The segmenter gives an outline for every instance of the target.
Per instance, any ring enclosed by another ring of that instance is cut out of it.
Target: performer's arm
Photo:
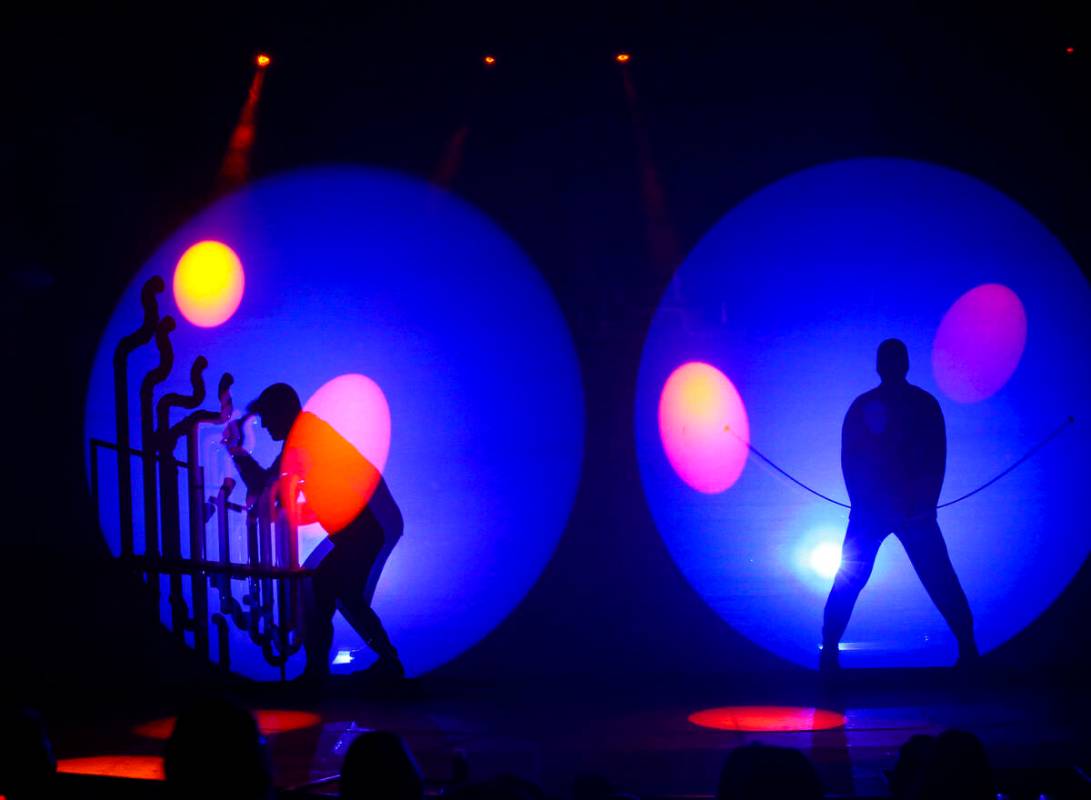
[[[930,397],[929,424],[927,435],[925,458],[925,467],[923,471],[922,500],[933,509],[938,502],[945,475],[946,459],[946,431],[944,417],[937,401]]]
[[[240,447],[230,448],[233,461],[239,473],[247,487],[247,494],[255,496],[260,495],[268,485],[273,477],[271,469],[262,468],[256,461],[250,453]]]
[[[857,505],[867,492],[864,486],[866,466],[862,457],[859,439],[859,430],[860,426],[858,405],[854,402],[846,414],[842,429],[841,460],[842,470],[847,492],[852,505]]]

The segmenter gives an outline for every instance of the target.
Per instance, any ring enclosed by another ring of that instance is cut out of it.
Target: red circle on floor
[[[807,707],[761,706],[731,706],[700,710],[689,715],[688,720],[697,726],[719,730],[753,732],[790,732],[827,730],[845,727],[846,717],[839,712]]]
[[[59,759],[57,763],[57,771],[64,774],[73,774],[160,781],[164,780],[163,760],[161,756],[118,754],[78,758]]]
[[[273,709],[256,709],[252,713],[262,735],[269,736],[315,726],[321,724],[321,717],[314,713],[298,711]],[[137,735],[153,739],[167,740],[173,733],[176,717],[167,717],[136,726],[132,731]]]

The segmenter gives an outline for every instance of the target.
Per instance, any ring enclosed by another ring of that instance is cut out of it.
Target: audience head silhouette
[[[717,796],[719,800],[820,800],[824,794],[821,782],[813,766],[802,753],[793,749],[770,746],[755,743],[734,749],[728,756],[722,768]]]
[[[195,703],[178,716],[173,732],[166,745],[164,755],[165,776],[171,796],[181,798],[221,798],[233,800],[265,800],[270,796],[271,784],[270,766],[264,739],[248,711],[226,700],[209,698]]]
[[[909,367],[909,360],[907,347],[901,340],[892,338],[880,343],[877,353],[877,370],[883,383],[897,383],[905,380]]]
[[[420,800],[423,796],[423,781],[420,769],[402,739],[394,733],[378,731],[362,734],[353,741],[346,754],[342,768],[340,784],[340,796],[346,800]]]
[[[56,770],[56,763],[50,742],[41,719],[35,712],[25,709],[0,710],[0,796],[13,800],[30,800],[53,797],[52,783]]]
[[[916,791],[910,797],[921,800],[995,800],[996,790],[989,761],[981,741],[973,734],[957,730],[948,730],[936,737],[932,750],[924,765]]]
[[[897,763],[890,777],[892,796],[898,800],[906,800],[917,797],[920,784],[925,770],[934,754],[935,746],[935,736],[919,734],[914,736],[901,746]]]
[[[247,412],[260,415],[262,426],[267,430],[274,441],[282,441],[287,438],[293,424],[301,412],[301,403],[298,395],[292,387],[285,383],[275,383],[264,389],[258,397],[248,405]]]

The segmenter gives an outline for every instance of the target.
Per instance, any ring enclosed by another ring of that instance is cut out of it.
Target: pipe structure
[[[153,406],[155,388],[168,377],[173,366],[173,350],[170,340],[170,333],[174,330],[175,320],[167,315],[156,325],[155,340],[159,355],[159,363],[144,376],[139,392],[141,422],[144,510],[145,556],[150,559],[159,557],[158,516],[156,481],[156,449]],[[158,579],[148,581],[154,599],[157,605],[159,592]]]
[[[161,548],[163,556],[169,559],[178,559],[182,558],[178,463],[174,457],[179,436],[172,435],[175,431],[170,424],[170,413],[173,408],[194,409],[205,399],[206,391],[203,375],[208,363],[204,356],[198,356],[194,361],[190,372],[191,394],[165,393],[156,404],[156,441],[158,457],[160,508]],[[189,615],[183,591],[182,576],[173,574],[169,577],[172,630],[177,638],[183,639]],[[191,474],[195,467],[191,457],[187,454],[187,474]]]
[[[132,507],[133,501],[130,444],[128,380],[127,362],[130,353],[151,341],[160,320],[156,296],[164,291],[165,283],[161,277],[155,275],[145,283],[141,291],[141,301],[144,311],[144,318],[139,328],[121,339],[115,349],[113,357],[116,441],[117,448],[120,551],[123,557],[132,556],[134,541]]]

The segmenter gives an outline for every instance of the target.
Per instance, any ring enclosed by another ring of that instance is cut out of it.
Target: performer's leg
[[[306,658],[305,674],[311,677],[323,677],[329,673],[329,652],[332,644],[333,634],[332,618],[336,608],[336,594],[327,570],[323,570],[324,561],[318,565],[314,574],[304,582],[303,593],[304,623],[303,635]]]
[[[842,549],[841,563],[825,607],[823,627],[823,652],[827,654],[827,663],[836,662],[837,648],[846,629],[858,596],[870,577],[878,550],[887,533],[881,526],[869,521],[850,517]]]
[[[938,524],[934,518],[912,523],[902,532],[897,533],[911,562],[928,594],[942,615],[958,641],[961,658],[973,657],[978,655],[974,638],[972,613],[967,598],[951,563],[948,551]]]
[[[379,657],[378,670],[401,676],[403,670],[397,651],[391,642],[378,616],[368,602],[366,591],[371,571],[382,548],[382,539],[378,537],[368,537],[335,547],[333,562],[339,577],[336,600],[337,607],[348,622],[364,641]]]
[[[341,598],[337,606],[344,617],[370,648],[382,659],[397,660],[398,654],[375,611],[365,602],[362,592],[353,597]]]

